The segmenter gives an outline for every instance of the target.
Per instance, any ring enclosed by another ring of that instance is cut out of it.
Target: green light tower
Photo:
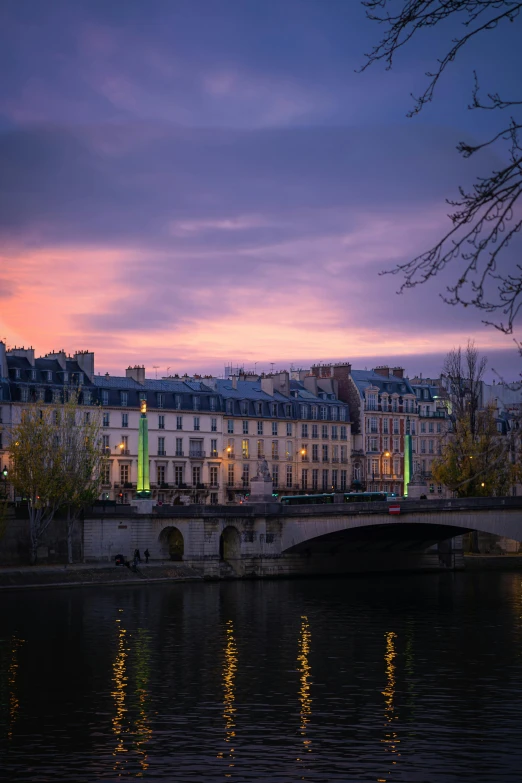
[[[412,440],[410,434],[406,434],[404,438],[404,488],[403,493],[404,497],[408,497],[408,484],[410,483],[412,475]]]
[[[136,494],[137,498],[148,499],[151,497],[149,470],[148,424],[146,401],[143,400],[140,407],[141,411],[141,415],[139,423],[138,463],[138,473],[137,490]]]

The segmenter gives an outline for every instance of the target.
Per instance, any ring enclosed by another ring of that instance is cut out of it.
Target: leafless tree
[[[446,389],[451,407],[451,416],[454,421],[466,421],[471,437],[475,437],[477,426],[477,414],[481,405],[481,384],[487,363],[486,357],[480,357],[473,341],[469,340],[463,353],[460,346],[451,350],[446,356],[443,366],[443,373],[446,379]]]
[[[506,96],[497,91],[481,96],[478,73],[474,70],[474,82],[469,109],[497,112],[510,115],[500,120],[497,132],[480,143],[472,144],[463,141],[456,147],[465,159],[489,147],[500,147],[507,162],[504,167],[476,180],[470,191],[459,186],[459,198],[449,200],[451,227],[434,246],[416,257],[385,272],[404,276],[399,293],[428,281],[452,263],[460,259],[462,266],[454,284],[447,287],[447,293],[442,298],[449,304],[475,307],[494,316],[483,321],[507,334],[512,334],[515,320],[522,305],[522,264],[511,264],[505,250],[522,227],[522,219],[519,200],[522,192],[522,149],[520,135],[522,127],[522,100],[517,96]],[[469,42],[510,23],[518,23],[521,18],[522,3],[515,0],[362,0],[368,18],[384,26],[385,30],[381,40],[366,57],[362,70],[382,60],[390,70],[396,55],[419,32],[453,21],[462,26],[433,71],[427,73],[428,83],[423,93],[415,98],[409,117],[416,115],[433,99],[437,87],[446,70]]]

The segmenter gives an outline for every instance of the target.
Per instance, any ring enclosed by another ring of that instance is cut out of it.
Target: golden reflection
[[[8,670],[9,706],[9,718],[7,735],[9,740],[12,740],[13,728],[17,718],[19,710],[19,701],[16,688],[17,684],[17,679],[19,664],[18,655],[19,651],[25,640],[13,636],[11,640],[10,660]]]
[[[117,653],[113,665],[113,679],[114,688],[111,694],[114,699],[115,709],[115,714],[112,720],[112,727],[116,740],[116,744],[113,753],[115,760],[114,770],[121,769],[123,760],[118,758],[120,754],[128,753],[124,743],[124,734],[129,730],[124,728],[124,719],[126,711],[126,690],[128,681],[127,672],[127,665],[126,661],[128,653],[128,649],[126,645],[126,630],[120,626],[120,620],[116,620],[118,631],[118,640]]]
[[[301,721],[300,732],[303,739],[303,751],[311,753],[311,741],[307,736],[307,726],[310,721],[312,700],[311,695],[311,669],[309,658],[311,647],[311,634],[307,616],[302,616],[297,659],[299,666],[300,678],[299,699],[301,707],[300,714]],[[302,760],[298,757],[297,761]]]
[[[234,757],[235,749],[231,746],[235,744],[235,715],[236,711],[235,704],[235,679],[237,671],[238,655],[234,635],[233,622],[229,619],[226,624],[226,639],[222,675],[222,679],[224,692],[223,699],[223,716],[225,723],[225,735],[224,740],[228,746],[225,751],[221,751],[217,754],[217,758],[228,758],[229,762],[229,768],[234,767]],[[225,777],[231,777],[231,773],[225,773]]]
[[[397,655],[395,648],[395,640],[398,636],[393,632],[386,633],[385,669],[387,681],[385,690],[382,693],[385,699],[384,715],[385,721],[385,735],[382,741],[385,745],[385,750],[390,753],[400,756],[397,747],[400,741],[397,733],[394,729],[393,722],[399,718],[395,713],[395,704],[394,704],[396,685],[396,670],[395,659]],[[394,759],[391,764],[398,763]],[[379,779],[384,782],[385,778]]]
[[[137,633],[137,638],[134,646],[136,657],[136,672],[135,676],[136,684],[136,694],[138,701],[138,716],[135,721],[136,737],[136,746],[139,757],[139,761],[142,771],[135,776],[142,777],[143,772],[149,768],[147,748],[146,746],[152,735],[152,729],[151,729],[147,712],[148,700],[148,688],[150,676],[150,655],[149,640],[144,629],[139,629]]]

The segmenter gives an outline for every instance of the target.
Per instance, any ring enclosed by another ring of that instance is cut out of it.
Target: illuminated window
[[[248,439],[243,439],[242,442],[242,457],[245,459],[249,458],[249,443]]]

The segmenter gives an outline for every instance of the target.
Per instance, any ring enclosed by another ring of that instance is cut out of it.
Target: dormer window
[[[46,371],[46,378],[48,382],[52,382],[53,378],[52,377],[52,371],[48,370],[50,371]]]
[[[15,368],[15,377],[16,379],[20,379],[21,373],[19,368]]]
[[[64,383],[68,383],[69,379],[69,374],[68,372],[64,372],[63,375],[63,381]]]
[[[79,372],[81,373],[78,373],[78,385],[83,385],[84,381],[84,376],[83,372]]]
[[[209,400],[209,406],[211,411],[215,411],[216,409],[216,398],[214,397],[210,397]]]
[[[30,376],[31,380],[36,380],[37,377],[37,373],[36,369],[32,369],[30,372]]]
[[[120,402],[121,406],[127,406],[128,404],[128,393],[124,391],[120,391]]]
[[[157,407],[159,408],[163,408],[164,406],[164,394],[162,393],[158,393],[157,396]]]
[[[198,396],[194,395],[193,398],[193,410],[199,410],[200,408],[200,399]]]

